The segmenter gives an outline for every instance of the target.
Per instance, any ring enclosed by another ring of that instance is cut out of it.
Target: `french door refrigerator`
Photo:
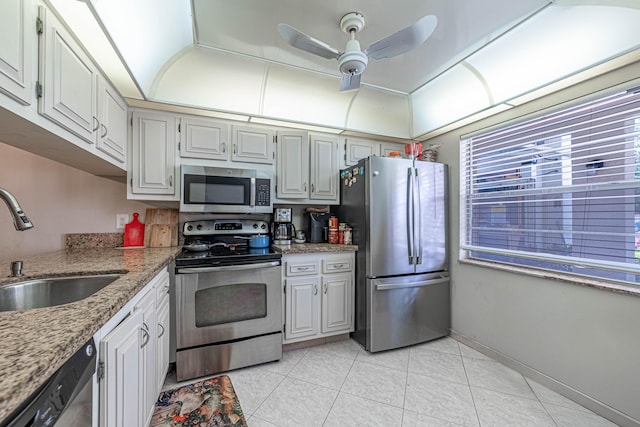
[[[447,237],[448,165],[439,163],[372,156],[362,160],[356,165],[341,171],[341,204],[336,211],[340,221],[349,224],[353,230],[353,241],[359,248],[356,254],[355,327],[352,337],[369,351],[374,352],[411,345],[448,335],[450,326],[450,292],[448,268]]]

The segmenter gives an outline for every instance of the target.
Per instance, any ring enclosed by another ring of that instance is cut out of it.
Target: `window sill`
[[[607,282],[594,279],[586,278],[548,271],[493,262],[470,259],[458,259],[459,263],[489,268],[550,280],[568,283],[576,285],[590,287],[613,292],[632,295],[640,297],[640,287],[613,282]]]

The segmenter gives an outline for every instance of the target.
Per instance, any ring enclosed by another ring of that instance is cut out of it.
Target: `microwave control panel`
[[[266,179],[256,178],[255,183],[256,181],[256,206],[271,206],[270,183],[270,179]]]

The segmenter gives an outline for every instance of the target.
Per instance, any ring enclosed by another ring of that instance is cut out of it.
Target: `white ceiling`
[[[415,50],[394,58],[370,62],[362,77],[362,83],[404,93],[410,93],[476,50],[548,4],[548,0],[428,0],[270,0],[192,0],[195,28],[195,42],[199,45],[286,65],[340,77],[337,61],[324,59],[292,47],[281,39],[276,29],[277,23],[286,23],[342,52],[349,37],[339,29],[340,18],[351,11],[364,14],[366,25],[356,36],[364,50],[372,43],[413,23],[423,16],[431,14],[438,18],[438,26],[429,39]]]
[[[545,93],[546,87],[557,89],[605,71],[604,63],[616,67],[637,59],[640,54],[640,0],[201,0],[45,0],[53,5],[123,96],[135,101],[182,106],[233,120],[250,121],[271,120],[298,125],[313,125],[335,130],[398,138],[418,138],[449,126],[509,108]],[[284,22],[342,52],[349,37],[338,27],[342,15],[357,11],[365,16],[366,26],[356,36],[364,50],[372,43],[410,25],[425,15],[435,15],[439,23],[430,38],[415,50],[394,58],[368,62],[359,91],[339,92],[340,76],[337,63],[294,48],[281,39],[276,26]]]

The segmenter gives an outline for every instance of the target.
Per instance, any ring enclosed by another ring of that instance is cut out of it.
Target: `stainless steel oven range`
[[[177,381],[209,375],[242,367],[282,359],[282,311],[281,254],[270,249],[268,243],[269,224],[265,221],[245,220],[204,220],[184,223],[183,232],[185,239],[183,252],[176,257],[175,291],[176,351]]]

